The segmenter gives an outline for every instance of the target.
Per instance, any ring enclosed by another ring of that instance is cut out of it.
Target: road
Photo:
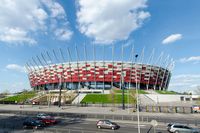
[[[96,132],[107,132],[124,133],[136,133],[137,131],[137,124],[125,123],[118,122],[118,123],[120,126],[120,128],[119,129],[114,131],[107,129],[97,129],[95,123],[96,125],[96,121],[90,121],[86,120],[86,121],[79,119],[73,119],[69,120],[66,120],[59,124],[53,127],[48,128],[51,129],[49,128],[64,129],[68,129],[68,128],[72,130],[72,131],[79,130],[76,132],[84,131],[89,133]],[[151,126],[146,124],[142,124],[141,127],[141,133],[147,133]],[[165,127],[161,126],[157,127],[156,131],[159,131],[163,133],[167,132]],[[153,131],[154,130],[150,131],[153,132]]]
[[[69,118],[61,119],[63,118],[58,118],[60,122],[56,125],[50,126],[40,130],[36,130],[33,132],[43,133],[43,132],[48,133],[56,133],[54,132],[61,133],[106,133],[114,132],[117,133],[137,133],[137,124],[131,123],[117,122],[120,126],[121,127],[117,130],[101,129],[97,129],[95,123],[96,125],[96,121],[95,120],[91,120],[76,118]],[[15,114],[11,115],[12,114],[7,115],[3,114],[5,115],[0,115],[0,132],[5,132],[3,131],[18,133],[27,133],[32,132],[34,131],[30,129],[23,129],[22,126],[23,121],[27,118],[26,116],[14,115]],[[149,124],[141,124],[141,133],[147,133],[148,129],[149,131],[150,126]],[[156,132],[167,133],[165,125],[158,125],[160,126],[156,127]],[[149,132],[152,133],[153,133],[153,129]]]
[[[64,117],[78,118],[76,117],[91,119],[108,119],[116,121],[132,121],[136,122],[137,120],[137,114],[132,112],[128,112],[128,110],[123,110],[120,108],[115,108],[112,112],[110,107],[86,107],[68,106],[64,106],[61,108],[56,107],[58,106],[52,106],[49,108],[46,106],[38,106],[24,105],[24,108],[20,105],[0,105],[0,114],[3,113],[8,113],[13,114],[11,113],[22,115],[31,115],[36,114],[39,112],[44,112],[49,113],[55,116]],[[198,113],[194,114],[178,113],[156,113],[144,112],[140,112],[140,121],[144,123],[148,123],[152,120],[156,120],[160,123],[164,123],[164,124],[168,123],[172,123],[172,122],[185,124],[200,127],[200,123],[199,118],[200,120],[200,116]]]

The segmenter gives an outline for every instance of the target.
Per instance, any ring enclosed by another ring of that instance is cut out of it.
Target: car
[[[32,102],[32,105],[39,105],[39,102],[37,101],[29,101]]]
[[[192,107],[192,111],[198,113],[200,113],[200,106],[198,105],[193,105]]]
[[[53,117],[45,113],[40,113],[39,114],[38,113],[36,117],[38,118],[42,118],[51,117]]]
[[[169,123],[167,126],[167,130],[172,133],[200,133],[199,129],[193,128],[183,124],[173,123]]]
[[[39,129],[45,127],[45,124],[42,122],[38,120],[27,118],[29,119],[26,119],[23,123],[23,128],[28,128],[35,129]]]
[[[119,128],[121,127],[117,124],[109,120],[99,120],[99,122],[98,120],[96,124],[97,128],[101,129],[99,128],[105,128],[114,130]]]
[[[167,126],[167,131],[171,132],[170,131],[171,127],[173,123],[168,123]]]
[[[48,116],[44,117],[38,117],[38,121],[39,120],[45,124],[46,125],[52,125],[57,123],[57,121],[54,117]]]

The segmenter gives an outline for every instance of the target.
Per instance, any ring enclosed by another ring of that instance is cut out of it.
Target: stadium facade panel
[[[171,76],[171,71],[165,68],[158,66],[145,64],[133,63],[129,62],[109,61],[82,61],[78,62],[69,62],[57,64],[53,64],[46,66],[40,67],[29,72],[28,76],[30,81],[31,87],[36,90],[40,90],[59,89],[60,85],[62,85],[63,89],[79,89],[83,88],[92,89],[99,89],[124,88],[128,89],[129,88],[135,88],[137,84],[140,90],[141,89],[167,90]]]

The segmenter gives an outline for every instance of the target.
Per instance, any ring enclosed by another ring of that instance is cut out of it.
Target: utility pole
[[[122,109],[125,110],[125,104],[124,91],[124,79],[123,66],[123,57],[124,47],[122,44],[122,53],[121,57],[122,55],[121,60],[121,76],[120,80],[121,84],[120,82],[122,93]]]
[[[135,57],[135,70],[136,72],[135,73],[136,77],[135,75],[136,80],[135,78],[136,82],[136,90],[137,102],[136,106],[137,112],[138,126],[138,133],[140,133],[140,125],[139,112],[139,102],[138,89],[137,76],[137,66],[136,68],[137,64],[136,65],[138,54],[136,54]]]
[[[130,72],[129,70],[130,74],[130,75],[129,79],[130,77],[129,81],[130,79],[129,84],[128,99],[128,113],[130,113],[129,109],[130,99],[130,93],[129,93],[131,88],[132,78],[132,74],[133,64],[133,60],[134,54],[133,56],[134,52],[134,45],[132,45],[132,49],[130,55],[130,61],[131,59],[130,64],[131,62],[130,67]]]
[[[77,88],[78,92],[77,90],[78,94],[78,104],[77,102],[78,106],[80,102],[79,100],[80,86],[80,77],[79,66],[79,62],[80,60],[77,46],[75,47],[77,59],[77,63],[78,77],[78,90]]]
[[[58,101],[58,107],[60,108],[61,107],[61,96],[62,96],[62,74],[59,75],[59,85],[58,88],[59,88],[59,99],[58,99],[59,101]],[[53,54],[58,63],[60,61],[58,60],[57,56],[54,50],[53,50]],[[57,68],[56,68],[56,71],[57,71]],[[58,78],[58,75],[57,75]],[[57,67],[57,66],[56,66]]]
[[[122,73],[121,76],[121,82],[122,86],[121,84],[122,90],[122,109],[125,110],[125,103],[124,90],[124,73]]]
[[[60,74],[59,85],[59,89],[60,87],[59,94],[59,101],[58,106],[60,109],[61,105],[61,97],[62,85],[62,81],[61,83],[62,79],[62,76]]]

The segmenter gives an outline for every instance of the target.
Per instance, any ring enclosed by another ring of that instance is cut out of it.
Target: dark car
[[[58,123],[57,122],[57,120],[52,116],[48,114],[44,113],[38,113],[40,114],[36,114],[38,115],[36,116],[38,120],[39,120],[46,124],[46,125],[50,125]]]
[[[99,122],[98,120],[96,124],[97,128],[101,129],[99,128],[105,128],[114,130],[119,128],[121,127],[117,124],[109,120],[99,120]]]
[[[24,121],[23,124],[23,128],[26,128],[37,129],[45,127],[45,124],[39,120],[32,119],[28,119]]]
[[[46,125],[52,125],[57,123],[57,121],[54,117],[48,116],[44,117],[38,117],[38,121],[39,120],[45,124]]]
[[[40,113],[39,114],[38,113],[36,117],[38,118],[42,118],[51,117],[53,117],[45,113]]]

